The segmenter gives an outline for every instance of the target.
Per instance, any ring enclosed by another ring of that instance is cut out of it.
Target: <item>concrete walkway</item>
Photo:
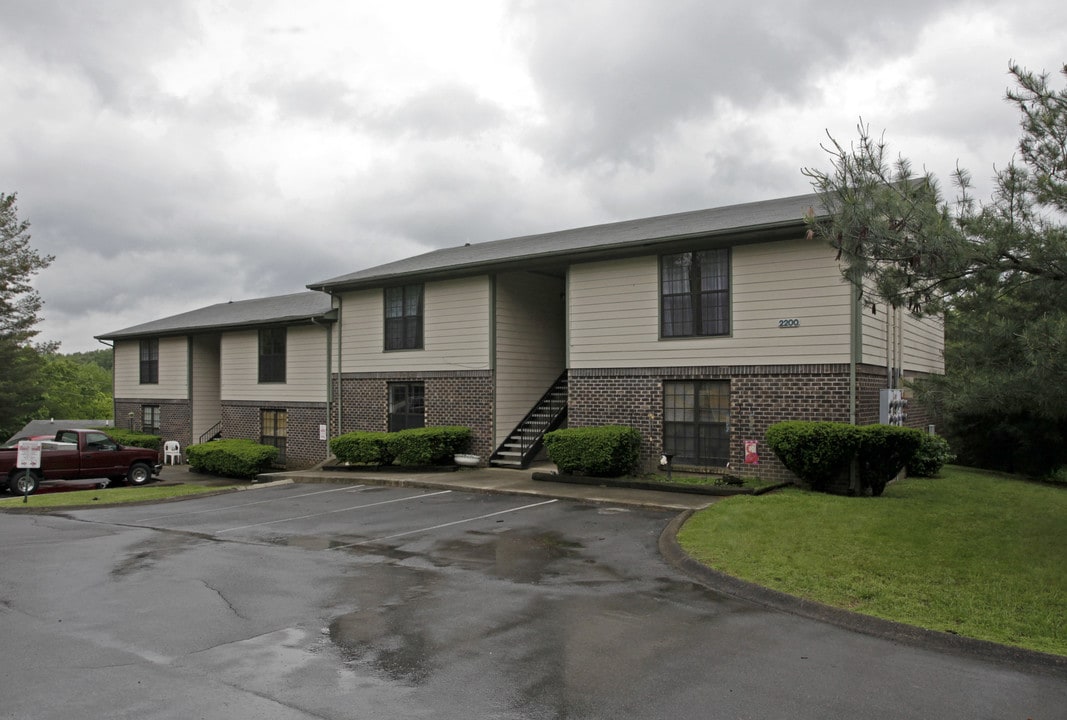
[[[265,474],[258,477],[257,482],[348,483],[451,490],[467,492],[496,493],[555,498],[667,511],[700,510],[722,498],[712,496],[674,492],[593,486],[531,479],[534,472],[555,472],[555,466],[550,463],[540,463],[523,470],[496,468],[461,468],[454,471],[424,472],[308,469]],[[165,466],[159,477],[164,481],[229,486],[243,482],[190,472],[188,465]]]

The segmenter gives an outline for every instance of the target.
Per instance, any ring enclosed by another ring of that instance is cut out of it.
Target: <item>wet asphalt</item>
[[[136,717],[141,718],[911,718],[1059,718],[1067,704],[1067,670],[999,656],[986,656],[853,630],[720,590],[663,558],[679,508],[602,498],[595,488],[589,501],[555,497],[550,487],[535,494],[456,486],[456,479],[396,477],[383,480],[274,477],[247,490],[169,503],[71,511],[52,515],[0,514],[0,544],[0,718]]]

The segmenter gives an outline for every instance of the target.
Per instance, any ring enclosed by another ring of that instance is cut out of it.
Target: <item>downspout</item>
[[[489,275],[489,353],[488,364],[490,372],[492,391],[492,411],[490,433],[491,454],[498,447],[499,403],[499,376],[497,364],[497,299],[498,277],[496,273]]]
[[[853,282],[850,286],[850,342],[849,397],[849,421],[854,427],[857,423],[857,404],[858,400],[857,383],[857,367],[860,360],[862,319],[860,309],[860,290],[857,284]],[[849,473],[849,488],[850,494],[859,494],[860,488],[860,483],[858,475],[858,458],[854,456],[850,464]]]
[[[850,307],[850,360],[849,393],[849,407],[850,411],[849,424],[857,425],[857,404],[858,400],[857,381],[857,368],[862,347],[861,340],[861,334],[862,322],[860,310],[860,295],[858,286],[852,282],[850,293],[851,298]]]
[[[337,390],[335,405],[337,428],[337,436],[344,433],[342,425],[342,400],[343,396],[342,387],[342,374],[343,370],[342,355],[343,341],[342,343],[343,323],[343,302],[341,296],[328,293],[331,298],[331,305],[334,306],[337,312],[336,324],[338,340],[337,345],[337,373],[338,377]]]
[[[330,458],[329,441],[330,436],[329,429],[333,396],[332,387],[332,330],[331,323],[321,323],[311,316],[310,320],[312,324],[323,328],[326,333],[326,357],[327,361],[326,372],[326,407],[325,412],[326,426],[326,438],[327,446],[325,460]]]
[[[112,350],[112,369],[111,374],[112,396],[112,415],[116,417],[116,404],[115,357],[115,347],[113,343],[109,344],[104,340],[97,338],[98,342]]]

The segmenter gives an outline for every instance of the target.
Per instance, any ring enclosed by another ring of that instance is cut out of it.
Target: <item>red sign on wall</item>
[[[744,464],[759,464],[758,447],[758,442],[755,440],[744,440]]]

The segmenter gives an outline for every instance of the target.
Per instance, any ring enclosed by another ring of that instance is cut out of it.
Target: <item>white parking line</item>
[[[557,498],[549,500],[474,517],[455,521],[381,537],[344,545],[330,547],[329,550],[335,550],[349,548],[406,536],[423,532],[427,532],[469,522],[475,521],[513,512],[537,507],[557,502]]]
[[[267,503],[287,501],[299,498],[335,492],[351,491],[368,487],[364,485],[356,485],[304,493],[277,498],[262,500],[222,507],[156,516],[132,521],[138,523],[183,516],[222,511]]]
[[[217,535],[243,529],[305,519],[354,510],[413,500],[451,493],[451,489],[431,493],[427,493],[360,505],[342,508],[300,516],[289,517],[218,530],[213,534]]]

